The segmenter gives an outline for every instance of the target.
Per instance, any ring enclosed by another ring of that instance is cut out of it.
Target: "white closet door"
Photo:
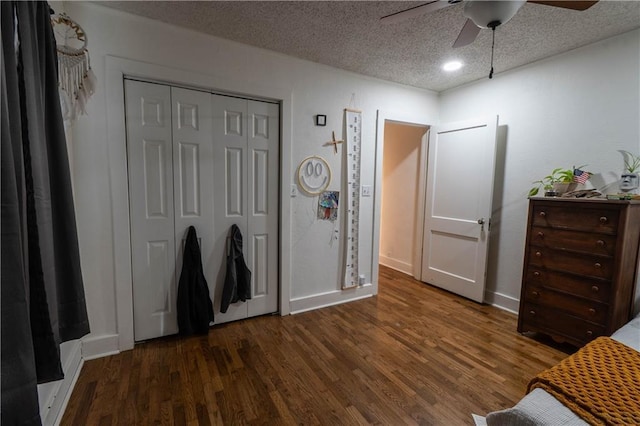
[[[278,311],[279,106],[272,104],[149,83],[126,81],[125,85],[127,125],[134,310],[134,337],[138,341],[177,333],[176,295],[181,269],[187,229],[193,224],[198,234],[204,271],[214,305],[216,324]],[[219,311],[226,269],[226,241],[232,224],[238,225],[243,235],[243,252],[248,266],[252,273],[252,300],[232,304],[224,315]]]
[[[249,193],[247,218],[248,222],[247,233],[243,234],[246,247],[246,260],[249,268],[252,272],[252,299],[247,304],[249,317],[275,312],[278,308],[278,203],[279,141],[279,105],[254,101],[248,101],[248,189]]]
[[[205,92],[175,88],[171,88],[172,99],[174,194],[175,216],[176,274],[178,281],[181,273],[184,249],[188,227],[194,226],[198,235],[204,272],[208,281],[215,272],[211,267],[213,251],[214,225],[213,205],[214,201],[213,184],[213,152],[211,139],[212,131],[211,94]]]
[[[125,81],[127,128],[127,146],[129,179],[134,320],[134,336],[137,341],[177,333],[176,296],[174,213],[173,184],[173,173],[170,88],[162,85],[129,81]]]
[[[214,304],[215,322],[220,323],[247,318],[248,314],[247,303],[235,303],[230,305],[226,313],[220,313],[220,305],[226,268],[226,241],[230,228],[234,223],[238,226],[243,236],[243,252],[247,260],[247,177],[247,100],[227,96],[213,95],[212,99],[214,127],[213,136],[214,166],[214,190],[216,201],[214,205],[215,234],[214,261],[214,269],[218,271],[216,275]]]
[[[213,95],[214,132],[213,143],[214,154],[215,222],[215,268],[219,268],[215,283],[214,310],[217,324],[278,311],[278,270],[279,120],[279,105],[218,95]],[[233,224],[238,226],[243,236],[243,252],[247,265],[252,273],[251,300],[231,304],[225,314],[219,312],[226,269],[226,239]]]

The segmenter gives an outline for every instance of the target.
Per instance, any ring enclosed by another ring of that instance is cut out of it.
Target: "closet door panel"
[[[279,105],[255,101],[248,101],[248,194],[247,232],[245,239],[247,247],[246,254],[246,261],[253,273],[252,286],[252,298],[248,305],[248,315],[253,316],[276,312],[278,308],[278,249],[279,149]]]
[[[187,231],[189,226],[195,226],[200,246],[203,269],[208,281],[215,271],[211,268],[212,264],[214,229],[214,221],[213,206],[214,202],[213,183],[213,150],[211,141],[212,127],[211,95],[209,93],[172,87],[172,108],[173,136],[175,219],[175,239],[177,283],[181,273]],[[212,296],[212,283],[208,282]]]
[[[227,218],[238,218],[239,222],[242,219],[244,210],[244,197],[245,189],[243,188],[244,182],[244,149],[233,147],[226,147],[224,151],[225,163],[225,171],[224,175],[225,185],[224,192],[225,214]]]
[[[243,236],[243,251],[246,261],[247,253],[247,177],[247,100],[238,98],[218,95],[212,95],[214,171],[213,183],[215,196],[214,211],[214,219],[216,226],[214,232],[214,244],[212,267],[216,272],[214,282],[209,284],[215,286],[214,301],[215,322],[220,323],[247,318],[248,314],[247,303],[232,303],[225,314],[220,312],[220,306],[226,270],[226,257],[227,239],[231,225],[236,224],[239,228]]]
[[[177,319],[175,307],[176,293],[174,230],[173,164],[170,88],[166,86],[126,80],[125,84],[127,127],[127,150],[129,179],[131,234],[134,323],[134,335],[136,341],[177,333]]]

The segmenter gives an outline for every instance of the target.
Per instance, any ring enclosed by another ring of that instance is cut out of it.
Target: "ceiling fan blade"
[[[467,19],[462,29],[452,47],[456,48],[465,46],[473,42],[476,38],[480,31],[480,29],[471,19]]]
[[[542,0],[528,0],[529,3],[541,4],[580,11],[586,10],[598,2],[599,1],[570,1],[572,0],[566,1]]]
[[[380,18],[380,21],[386,24],[397,23],[425,13],[432,12],[452,5],[458,3],[463,0],[434,0],[427,3],[387,15]]]

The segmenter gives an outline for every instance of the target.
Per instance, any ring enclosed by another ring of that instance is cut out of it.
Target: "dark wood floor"
[[[471,413],[481,414],[511,406],[523,396],[527,382],[531,377],[561,360],[567,354],[516,333],[516,316],[492,307],[478,304],[418,282],[403,274],[381,267],[378,297],[291,316],[266,316],[213,327],[207,336],[159,339],[137,345],[134,350],[85,363],[62,420],[63,425],[235,424],[384,424],[471,425]]]

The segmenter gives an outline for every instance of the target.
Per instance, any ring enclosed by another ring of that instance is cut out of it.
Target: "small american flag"
[[[590,176],[590,173],[579,169],[574,169],[573,174],[574,174],[573,179],[573,181],[577,183],[584,184],[586,183]]]

